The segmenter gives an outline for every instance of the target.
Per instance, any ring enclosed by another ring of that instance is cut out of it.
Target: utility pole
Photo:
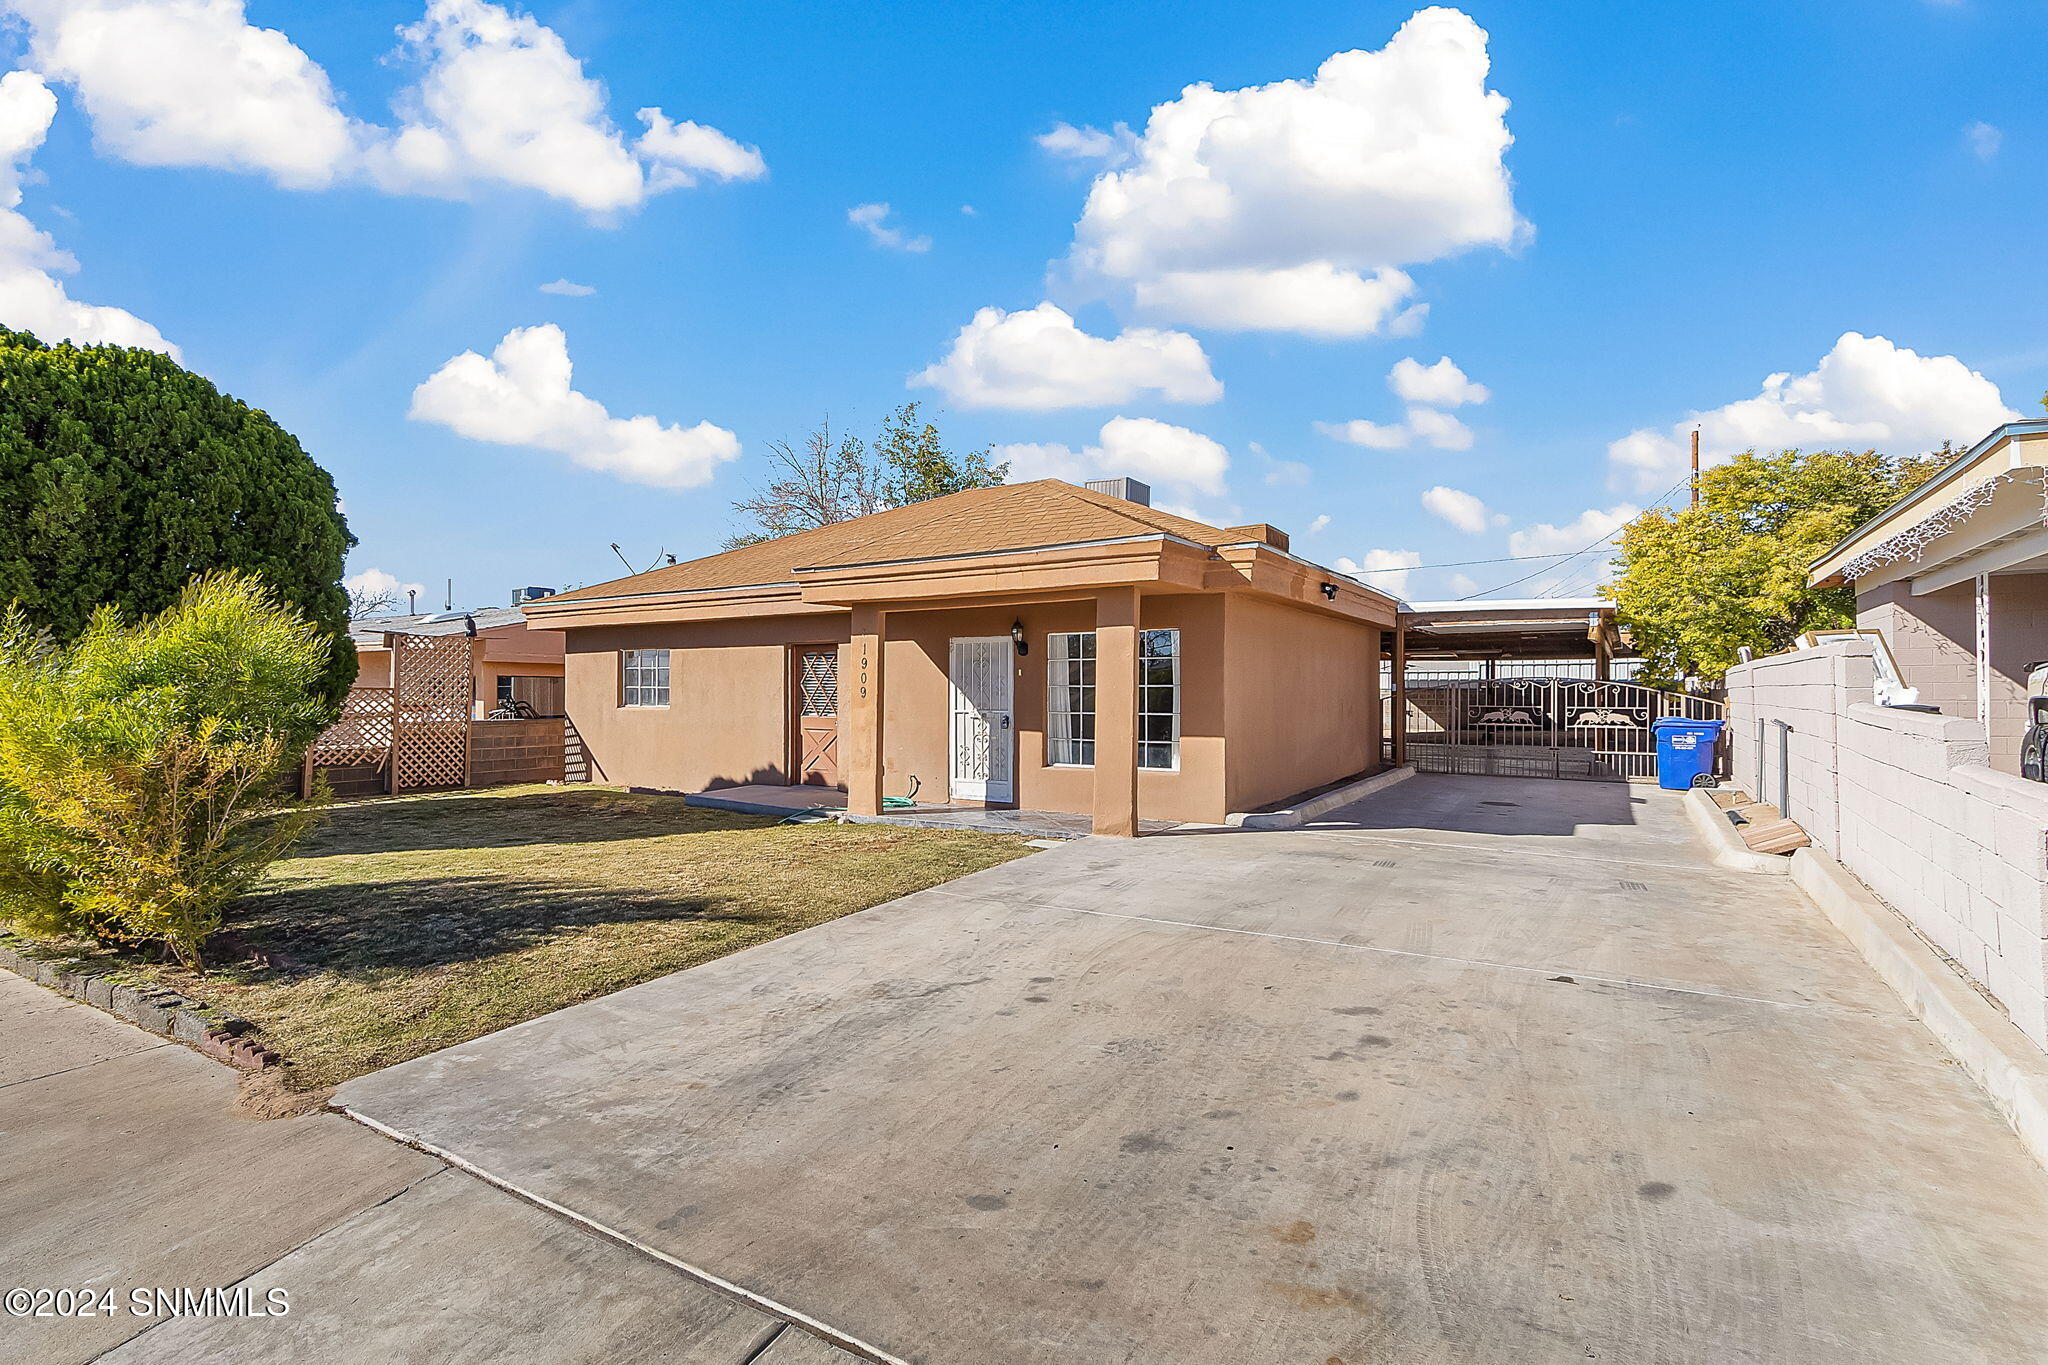
[[[1695,510],[1699,504],[1700,454],[1700,436],[1699,429],[1696,425],[1691,435],[1691,491],[1690,504]]]

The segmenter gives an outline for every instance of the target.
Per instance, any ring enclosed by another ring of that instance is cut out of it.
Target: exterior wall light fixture
[[[1021,657],[1029,654],[1029,646],[1025,638],[1024,629],[1020,620],[1015,620],[1009,633],[1015,647],[1016,654]]]

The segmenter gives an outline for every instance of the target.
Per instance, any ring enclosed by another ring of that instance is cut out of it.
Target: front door
[[[792,649],[793,764],[797,785],[837,786],[840,780],[837,765],[837,646],[799,646]]]
[[[1002,637],[952,639],[950,651],[951,714],[950,733],[951,762],[949,782],[951,798],[1003,805],[1014,801],[1011,639]]]

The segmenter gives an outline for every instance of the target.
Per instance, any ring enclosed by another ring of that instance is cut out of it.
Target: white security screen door
[[[1012,641],[1006,637],[957,638],[950,641],[951,743],[950,793],[953,798],[998,803],[1013,801]]]

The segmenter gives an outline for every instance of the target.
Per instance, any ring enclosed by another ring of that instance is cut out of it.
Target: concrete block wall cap
[[[1816,904],[1995,1103],[2037,1161],[2048,1167],[2048,1054],[1956,974],[1896,915],[1840,864],[1820,850],[1802,848],[1792,859],[1792,882]]]
[[[1709,848],[1716,864],[1731,869],[1781,876],[1789,874],[1791,861],[1783,855],[1758,854],[1748,849],[1737,830],[1714,800],[1711,789],[1695,788],[1687,791],[1682,798],[1687,815]]]
[[[1979,764],[1965,764],[1950,770],[1949,782],[1961,791],[2003,807],[2022,811],[2029,817],[2048,823],[2048,783],[2035,782]]]
[[[1279,811],[1232,813],[1226,816],[1225,826],[1256,830],[1274,830],[1298,828],[1309,821],[1378,792],[1413,775],[1415,770],[1409,767],[1401,767],[1378,773],[1323,793],[1294,807]]]

